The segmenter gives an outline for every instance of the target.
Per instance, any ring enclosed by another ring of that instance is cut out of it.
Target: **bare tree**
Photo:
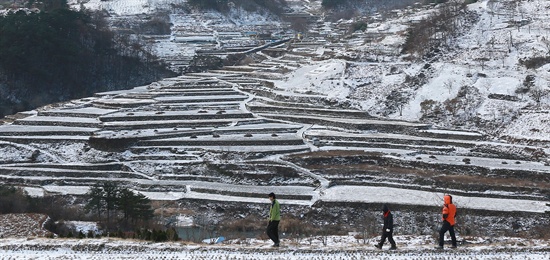
[[[288,17],[284,19],[289,22],[292,29],[297,32],[306,33],[309,27],[308,21],[307,18],[303,17]]]
[[[454,81],[449,79],[449,80],[443,83],[443,86],[448,90],[449,94],[450,94],[453,89],[453,87]]]
[[[529,96],[536,102],[539,107],[540,105],[541,100],[550,94],[550,89],[537,86],[538,87],[531,88],[528,93]]]
[[[549,40],[545,37],[543,36],[541,39],[541,43],[543,43],[547,50],[547,54],[550,54],[550,40]]]
[[[485,68],[485,66],[486,62],[490,60],[490,59],[485,57],[481,57],[474,60],[476,60],[476,61],[482,69],[483,71]]]

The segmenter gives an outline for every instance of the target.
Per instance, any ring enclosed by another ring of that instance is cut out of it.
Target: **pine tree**
[[[93,211],[97,212],[97,219],[101,221],[101,214],[105,209],[105,205],[103,200],[104,194],[103,188],[102,188],[100,184],[95,184],[90,190],[87,194],[90,198],[88,202],[84,208],[88,211]]]

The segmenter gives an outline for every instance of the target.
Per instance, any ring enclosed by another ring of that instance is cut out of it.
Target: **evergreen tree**
[[[8,186],[0,185],[0,214],[15,213],[19,213],[26,212],[29,205],[28,197],[24,190],[12,186]]]
[[[105,205],[107,220],[107,226],[110,227],[111,225],[111,217],[116,214],[115,209],[116,211],[120,192],[120,188],[118,187],[117,183],[113,182],[106,182],[104,183],[102,189],[103,187],[104,196],[103,198]]]
[[[122,211],[124,223],[126,226],[130,220],[134,223],[139,220],[143,220],[146,221],[152,218],[153,214],[153,211],[150,206],[150,200],[142,194],[132,192],[131,190],[125,188],[120,191],[118,200],[117,201],[117,209]]]
[[[85,207],[88,211],[96,212],[99,220],[101,221],[102,214],[105,213],[106,217],[106,226],[110,231],[113,226],[112,220],[118,220],[115,218],[121,214],[122,216],[121,222],[117,222],[119,227],[130,228],[129,224],[136,224],[138,220],[147,221],[153,217],[153,210],[150,205],[150,200],[142,194],[136,193],[127,188],[120,187],[114,182],[105,182],[103,183],[95,184],[87,194],[89,199]]]
[[[97,212],[98,219],[101,221],[101,213],[105,212],[106,216],[106,225],[109,230],[111,226],[111,217],[115,212],[116,207],[119,193],[120,189],[116,183],[112,182],[105,182],[103,183],[99,183],[94,185],[87,194],[89,196],[89,200],[85,207],[88,210]]]
[[[90,190],[87,194],[90,198],[88,202],[85,206],[86,211],[93,211],[97,212],[97,219],[100,220],[101,218],[101,214],[105,209],[105,205],[103,200],[104,194],[104,192],[100,184],[94,184]]]

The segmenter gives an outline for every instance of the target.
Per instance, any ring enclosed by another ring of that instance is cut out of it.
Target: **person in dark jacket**
[[[454,230],[455,220],[457,210],[455,205],[452,202],[452,195],[444,195],[444,203],[442,211],[442,222],[443,220],[442,226],[439,232],[439,242],[438,249],[443,249],[444,243],[444,235],[448,230],[451,237],[452,243],[452,248],[457,248],[457,243],[456,238]]]
[[[394,250],[397,249],[396,244],[393,238],[393,217],[387,205],[385,204],[384,204],[382,209],[383,213],[383,219],[384,223],[383,226],[381,239],[379,243],[375,245],[376,248],[381,249],[386,239],[387,238],[391,245],[391,246],[390,250]]]
[[[270,193],[268,196],[271,202],[271,204],[269,214],[269,220],[266,232],[269,238],[274,242],[273,247],[279,247],[280,243],[278,232],[278,227],[280,220],[280,207],[279,203],[276,199],[276,197],[274,193]]]

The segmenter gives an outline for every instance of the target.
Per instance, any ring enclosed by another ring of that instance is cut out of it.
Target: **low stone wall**
[[[429,125],[417,124],[401,124],[397,123],[393,124],[384,124],[381,120],[379,123],[375,122],[365,122],[359,123],[355,121],[346,122],[344,121],[339,121],[338,118],[334,118],[333,120],[319,117],[311,117],[289,116],[281,114],[260,114],[265,117],[277,119],[284,120],[306,124],[316,124],[328,126],[339,127],[348,129],[361,130],[372,130],[381,132],[386,133],[406,133],[412,131],[416,131],[420,129],[427,129],[431,127]]]
[[[306,115],[310,116],[314,115],[323,116],[339,117],[344,118],[360,118],[365,119],[374,118],[367,113],[368,112],[358,111],[330,110],[328,109],[317,109],[313,108],[301,107],[297,104],[293,107],[275,106],[267,106],[255,104],[246,104],[247,108],[252,112],[265,113],[271,113],[275,111],[278,113],[298,115]]]
[[[102,122],[96,121],[98,122],[92,122],[70,121],[62,121],[40,120],[18,120],[14,122],[13,121],[13,125],[19,125],[40,126],[57,126],[76,127],[80,127],[99,128],[101,123]]]
[[[289,139],[283,140],[279,139],[269,140],[246,140],[244,136],[242,140],[198,140],[191,139],[183,140],[152,140],[140,141],[139,145],[146,146],[176,146],[180,145],[187,146],[257,146],[268,145],[272,146],[281,145],[287,146],[288,145],[303,145],[304,143],[302,139]]]
[[[337,141],[326,141],[322,140],[319,142],[319,146],[329,146],[352,147],[378,148],[401,149],[416,150],[429,151],[441,153],[448,153],[456,150],[452,147],[446,147],[444,146],[436,147],[428,145],[423,147],[423,144],[413,144],[409,145],[405,143],[387,142],[371,142],[359,141],[355,142]]]
[[[115,115],[103,116],[99,118],[102,122],[111,122],[115,121],[119,122],[130,121],[149,121],[151,122],[169,120],[201,120],[224,119],[247,118],[254,118],[254,115],[251,113],[237,113],[233,114],[227,113],[221,113],[219,114],[193,114],[195,115],[187,114],[179,114],[175,115],[171,114],[161,114],[141,115],[143,116],[135,115]]]
[[[450,139],[457,140],[471,140],[480,141],[486,139],[484,138],[486,137],[481,134],[476,134],[474,133],[470,135],[468,134],[461,134],[458,132],[454,133],[450,131],[445,133],[440,133],[424,131],[419,131],[415,133],[415,135],[420,136],[432,138]]]
[[[191,188],[191,191],[202,193],[211,194],[216,194],[228,196],[246,197],[265,198],[266,198],[266,193],[247,192],[243,191],[239,192],[223,190],[210,189],[202,188]],[[309,200],[313,199],[311,195],[303,195],[295,194],[297,195],[285,194],[277,194],[277,198],[280,199],[304,200]]]
[[[440,147],[432,147],[435,149],[451,149],[451,147],[457,147],[472,148],[476,146],[474,143],[454,142],[450,139],[449,141],[442,139],[437,140],[421,139],[414,140],[414,139],[384,138],[361,137],[355,138],[350,138],[334,136],[335,137],[325,136],[319,137],[311,136],[319,139],[320,141],[328,143],[333,145],[344,146],[349,146],[353,147],[355,146],[378,147],[397,146],[406,147],[423,146],[421,147],[416,147],[419,149],[423,149],[427,146],[439,146]],[[340,140],[337,138],[341,138]],[[429,147],[426,149],[430,149]]]
[[[11,176],[32,177],[40,176],[40,177],[73,178],[123,178],[142,179],[146,177],[128,172],[118,171],[90,171],[80,170],[52,169],[30,168],[26,169],[18,168],[2,167],[2,174]]]

